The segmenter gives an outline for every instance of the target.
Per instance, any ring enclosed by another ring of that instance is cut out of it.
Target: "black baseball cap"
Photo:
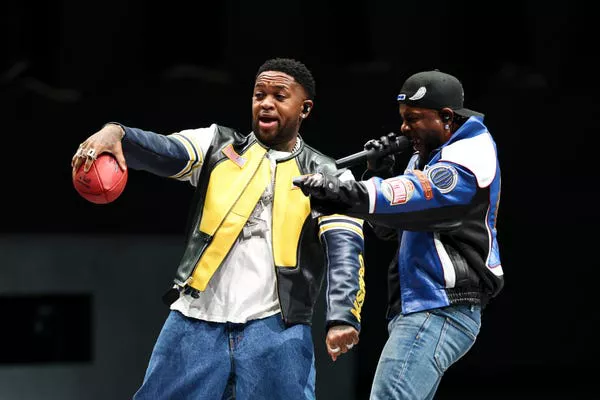
[[[438,70],[433,70],[416,73],[411,76],[405,81],[397,98],[399,103],[415,107],[440,110],[445,107],[449,107],[457,114],[467,118],[473,116],[483,117],[484,114],[468,109],[464,107],[464,92],[462,84],[456,77]]]

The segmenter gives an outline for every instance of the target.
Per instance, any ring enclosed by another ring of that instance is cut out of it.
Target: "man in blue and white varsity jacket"
[[[496,145],[483,120],[483,115],[463,107],[464,95],[462,84],[456,77],[436,70],[414,74],[405,81],[398,97],[400,115],[403,120],[401,132],[411,139],[415,151],[403,175],[376,176],[366,181],[343,182],[331,175],[315,174],[298,180],[302,191],[311,197],[312,206],[322,211],[339,212],[366,220],[378,231],[390,230],[400,243],[397,257],[389,273],[389,337],[379,361],[371,392],[371,399],[428,399],[434,396],[444,372],[471,348],[480,330],[482,308],[502,289],[504,281],[497,240],[496,224],[501,181]],[[380,149],[389,144],[382,138],[374,147]]]

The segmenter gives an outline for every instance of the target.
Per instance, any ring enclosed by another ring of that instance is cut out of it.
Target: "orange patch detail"
[[[431,200],[433,197],[433,193],[432,189],[431,184],[424,173],[422,171],[418,170],[414,170],[412,171],[411,171],[418,179],[420,183],[423,190],[424,194],[426,200]]]

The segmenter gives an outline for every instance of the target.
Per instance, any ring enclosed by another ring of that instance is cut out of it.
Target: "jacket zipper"
[[[273,261],[273,265],[276,283],[276,289],[277,299],[280,307],[282,320],[285,324],[286,320],[281,301],[279,286],[278,275],[277,268],[274,256],[274,230],[273,225],[274,219],[275,199],[276,189],[275,184],[276,178],[275,180],[277,169],[278,163],[279,162],[275,161],[275,167],[273,170],[272,183],[273,197],[271,215],[271,254]]]

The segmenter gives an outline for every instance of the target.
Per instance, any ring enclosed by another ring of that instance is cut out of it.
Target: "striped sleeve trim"
[[[188,153],[189,160],[184,168],[179,172],[169,177],[171,178],[180,179],[188,176],[192,173],[194,169],[202,165],[202,154],[197,151],[195,146],[189,138],[180,134],[176,133],[169,136],[179,141],[185,148]]]
[[[363,224],[364,221],[361,219],[347,216],[339,214],[333,214],[331,215],[323,216],[319,218],[319,223],[321,224],[330,221],[336,220],[341,220],[345,221],[352,222],[358,226],[358,227],[362,228]]]
[[[319,239],[326,232],[333,230],[344,230],[352,232],[356,234],[364,240],[363,227],[363,220],[356,218],[349,217],[341,215],[331,215],[329,216],[324,216],[319,218]]]

